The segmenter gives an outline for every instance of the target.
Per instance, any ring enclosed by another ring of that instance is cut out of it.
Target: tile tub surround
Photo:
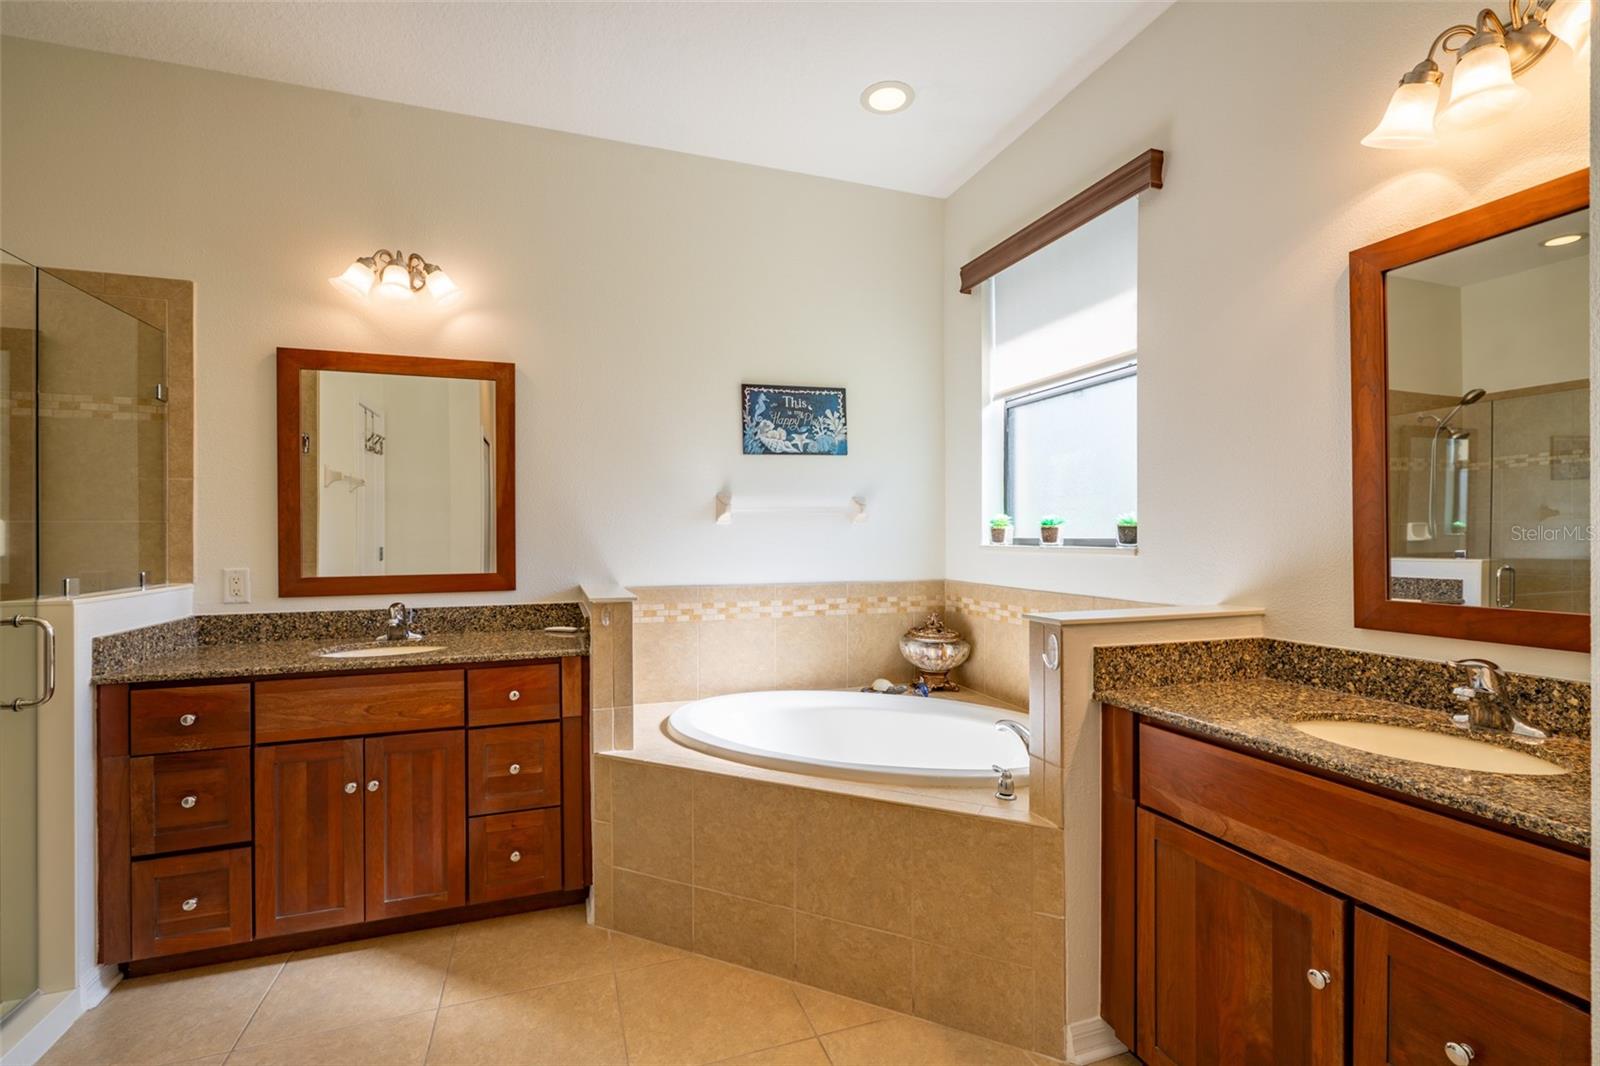
[[[934,796],[745,767],[686,749],[649,751],[645,721],[658,722],[673,705],[637,707],[640,728],[635,751],[595,756],[595,919],[618,931],[728,961],[1059,1058],[1063,1053],[1065,941],[1062,832],[1016,812],[953,799],[938,810]]]
[[[1102,646],[1094,654],[1094,689],[1099,692],[1180,684],[1185,682],[1264,678],[1330,690],[1442,712],[1460,709],[1450,690],[1465,681],[1465,673],[1444,663],[1266,638]],[[1552,733],[1587,739],[1590,733],[1591,687],[1583,682],[1512,673],[1507,675],[1506,691],[1521,718]]]
[[[384,610],[203,615],[95,639],[93,654],[93,680],[96,684],[262,675],[291,672],[325,672],[581,654],[588,652],[588,635],[577,603],[541,603],[537,604],[421,608],[417,625],[427,634],[424,643],[444,645],[443,650],[383,659],[344,660],[321,658],[315,653],[333,643],[368,641],[381,631],[388,614]],[[577,634],[553,634],[543,631],[547,625],[578,625]]]
[[[590,635],[591,681],[591,747],[596,752],[633,746],[634,667],[633,606],[637,599],[633,592],[619,586],[582,585],[580,590]]]

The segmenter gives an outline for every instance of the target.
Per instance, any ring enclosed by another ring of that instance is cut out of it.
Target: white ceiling
[[[0,7],[0,30],[9,35],[222,71],[937,196],[946,196],[1166,8],[1170,0],[1079,0],[1051,3],[580,3],[100,2],[8,0]],[[885,78],[906,81],[917,91],[912,108],[892,116],[869,115],[857,101],[866,85]]]
[[[1585,209],[1441,254],[1391,271],[1391,275],[1459,288],[1540,267],[1571,258],[1588,257],[1589,240],[1551,248],[1544,247],[1542,242],[1552,237],[1575,233],[1589,234],[1589,210]]]

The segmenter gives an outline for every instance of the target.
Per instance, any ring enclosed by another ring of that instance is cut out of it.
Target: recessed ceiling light
[[[1552,248],[1565,246],[1575,243],[1584,239],[1585,235],[1580,233],[1575,233],[1553,237],[1542,242],[1544,247]]]
[[[909,84],[899,81],[888,80],[877,82],[868,86],[862,93],[860,99],[863,107],[872,113],[889,114],[905,110],[914,100],[914,92]]]

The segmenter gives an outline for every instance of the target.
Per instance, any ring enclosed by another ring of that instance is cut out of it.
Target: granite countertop
[[[332,639],[292,639],[208,644],[155,652],[93,674],[91,684],[120,684],[229,678],[249,678],[279,675],[409,669],[414,667],[534,659],[589,654],[589,633],[552,633],[539,629],[500,630],[428,633],[420,643],[424,646],[439,646],[437,651],[363,659],[322,658],[317,652],[328,647],[360,646],[369,642]]]
[[[1590,743],[1585,739],[1557,734],[1538,747],[1488,734],[1474,733],[1474,739],[1530,752],[1571,771],[1561,775],[1527,776],[1460,770],[1372,754],[1310,736],[1292,727],[1294,722],[1320,718],[1348,719],[1414,727],[1461,736],[1444,712],[1270,678],[1117,687],[1096,693],[1096,698],[1161,723],[1469,813],[1584,849],[1590,847]]]

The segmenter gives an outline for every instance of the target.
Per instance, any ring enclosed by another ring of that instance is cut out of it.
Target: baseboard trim
[[[1066,1062],[1072,1066],[1086,1066],[1129,1052],[1129,1048],[1120,1042],[1110,1025],[1100,1017],[1096,1016],[1067,1024],[1065,1028],[1065,1040]]]
[[[17,1010],[0,1028],[0,1043],[5,1045],[0,1054],[0,1066],[34,1066],[84,1011],[76,989],[62,992],[40,994]]]

